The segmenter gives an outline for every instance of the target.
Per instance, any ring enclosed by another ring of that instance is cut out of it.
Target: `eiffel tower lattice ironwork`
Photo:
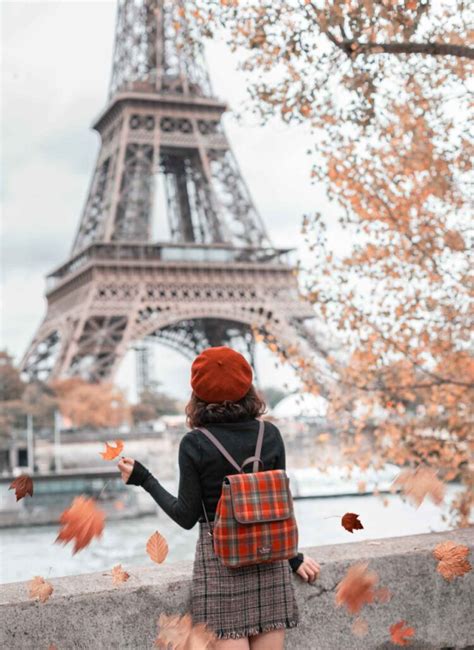
[[[41,379],[79,375],[93,381],[113,377],[126,351],[133,345],[153,338],[192,358],[205,347],[230,344],[254,361],[255,331],[289,341],[306,336],[305,323],[315,315],[311,305],[301,297],[288,250],[273,246],[243,179],[222,126],[222,115],[228,106],[214,96],[202,55],[187,41],[185,24],[177,36],[173,12],[179,11],[180,3],[160,0],[118,0],[112,75],[107,105],[93,125],[102,140],[77,233],[68,260],[47,276],[47,312],[20,364],[24,375]],[[167,241],[154,241],[152,230],[154,219],[168,224],[169,234]]]

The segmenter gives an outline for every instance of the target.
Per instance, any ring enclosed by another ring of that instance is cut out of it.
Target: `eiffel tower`
[[[80,221],[68,260],[47,276],[47,312],[21,362],[22,375],[43,380],[78,375],[94,382],[112,378],[128,349],[137,344],[146,355],[148,341],[156,340],[192,358],[207,346],[229,345],[241,351],[255,368],[255,333],[289,342],[308,337],[306,323],[315,316],[311,305],[302,298],[290,257],[292,249],[273,247],[264,224],[255,207],[223,129],[222,116],[228,107],[213,94],[203,55],[189,41],[186,23],[176,32],[176,13],[182,3],[159,0],[118,0],[113,65],[107,105],[92,126],[100,135],[101,143]],[[168,224],[168,241],[153,241],[153,220]]]

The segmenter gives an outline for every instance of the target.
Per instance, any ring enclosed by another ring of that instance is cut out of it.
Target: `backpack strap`
[[[262,462],[260,456],[263,442],[264,428],[264,420],[259,420],[259,428],[256,446],[255,455],[245,459],[240,467],[230,454],[227,451],[216,437],[204,427],[195,427],[204,433],[208,438],[226,458],[240,473],[244,465],[253,460],[254,461],[253,468],[253,472],[258,472],[258,462]]]
[[[208,438],[236,469],[240,472],[244,465],[253,460],[254,461],[253,470],[255,473],[258,469],[258,462],[261,462],[263,467],[263,462],[260,457],[263,442],[264,428],[265,421],[261,420],[259,422],[259,428],[256,446],[255,455],[248,458],[243,462],[240,468],[237,463],[212,433],[203,427],[197,427],[197,429],[203,432]],[[213,528],[210,524],[205,506],[202,498],[201,500],[206,521],[210,529],[207,534],[213,537]]]

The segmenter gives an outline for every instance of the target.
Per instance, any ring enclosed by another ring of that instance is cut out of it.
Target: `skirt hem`
[[[256,635],[265,632],[285,628],[294,628],[299,624],[297,619],[290,620],[266,624],[266,625],[247,628],[243,631],[215,632],[217,639],[237,639]]]

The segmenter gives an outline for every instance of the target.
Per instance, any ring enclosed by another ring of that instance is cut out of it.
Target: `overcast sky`
[[[97,1],[19,2],[1,2],[2,20],[2,157],[4,183],[2,190],[2,345],[19,361],[45,312],[45,274],[67,259],[84,203],[99,144],[99,137],[89,126],[105,105],[110,77],[115,19],[115,0]],[[275,123],[264,127],[252,125],[250,117],[241,125],[228,113],[224,120],[226,131],[254,200],[275,245],[300,247],[302,243],[299,232],[303,213],[327,207],[321,190],[310,183],[309,175],[311,162],[305,151],[312,145],[306,128]],[[215,93],[238,111],[246,97],[244,74],[236,70],[237,59],[223,42],[206,46],[208,64]],[[183,400],[189,396],[189,360],[161,345],[157,349],[156,378],[164,383],[162,388]],[[291,370],[280,366],[266,349],[258,345],[257,368],[263,384],[296,386]],[[128,355],[122,365],[117,380],[134,399],[134,360]]]

